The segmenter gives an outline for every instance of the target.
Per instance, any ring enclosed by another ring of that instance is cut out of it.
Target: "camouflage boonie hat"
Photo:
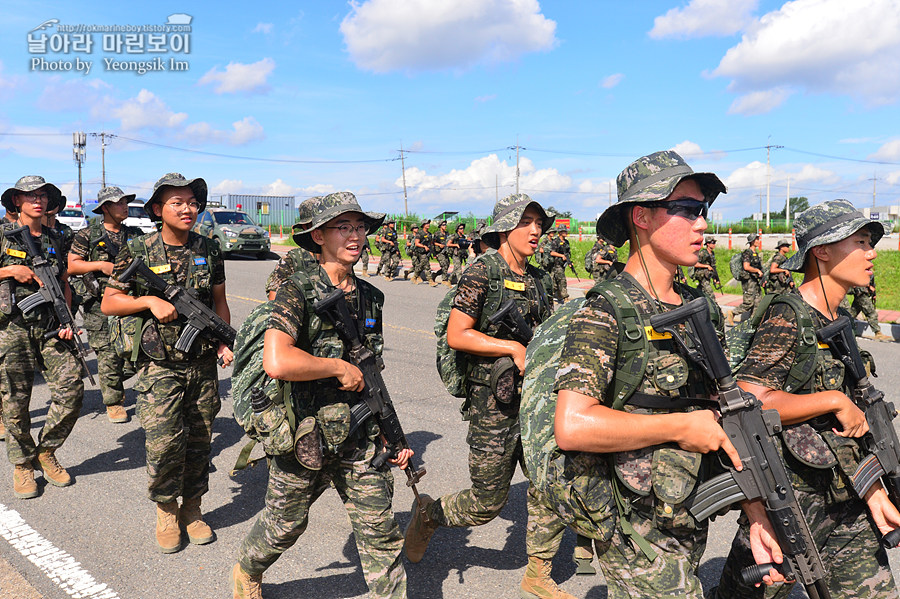
[[[396,221],[392,218],[385,220],[384,225],[396,224]]]
[[[0,204],[8,211],[17,213],[18,211],[13,201],[13,196],[17,193],[29,193],[40,189],[45,188],[48,194],[48,211],[55,207],[59,209],[65,207],[60,189],[54,185],[45,181],[41,176],[32,175],[20,178],[14,186],[5,190],[0,198]]]
[[[314,213],[314,211],[312,207],[316,205],[318,201],[323,198],[320,196],[315,196],[303,201],[298,207],[299,217],[297,224],[305,225],[307,226],[311,223]]]
[[[294,236],[294,240],[299,246],[316,253],[321,252],[321,246],[312,239],[311,232],[320,228],[328,222],[341,215],[350,212],[357,212],[363,214],[367,228],[367,235],[371,234],[381,226],[386,216],[384,213],[364,212],[359,205],[355,195],[350,192],[344,191],[330,194],[320,198],[316,198],[316,202],[310,204],[314,215],[309,228]]]
[[[499,233],[511,231],[516,228],[524,212],[529,206],[534,205],[542,216],[542,228],[541,235],[545,234],[553,225],[555,217],[549,216],[540,204],[532,199],[526,194],[514,194],[500,200],[495,204],[492,215],[492,224],[481,231],[481,237],[484,243],[494,249],[498,249],[500,244]]]
[[[623,208],[630,204],[637,204],[663,200],[669,197],[677,185],[686,178],[696,180],[706,200],[711,205],[720,193],[726,193],[726,187],[714,173],[694,172],[676,152],[669,150],[654,153],[636,160],[620,173],[617,178],[617,203],[607,208],[597,220],[596,230],[604,235],[615,246],[620,247],[629,239],[629,230]]]
[[[458,230],[461,228],[465,229],[466,225],[466,224],[461,222],[457,225],[456,230]]]
[[[419,225],[420,228],[427,228],[428,225],[430,225],[431,221],[430,219],[426,219],[422,221],[421,222]]]
[[[717,240],[712,236],[706,236],[704,243],[705,244],[717,244]]]
[[[871,243],[873,247],[882,237],[890,232],[891,228],[890,224],[868,218],[847,200],[840,199],[825,202],[812,207],[796,216],[794,223],[798,247],[798,251],[790,257],[782,264],[782,268],[796,272],[802,271],[807,253],[811,248],[836,242],[843,240],[865,227],[871,232]]]
[[[759,237],[759,235],[755,233],[752,233],[747,236],[747,243],[748,245],[754,243]]]
[[[198,178],[188,180],[181,173],[168,173],[159,179],[154,185],[153,193],[144,205],[144,209],[151,221],[160,221],[160,217],[156,216],[152,208],[152,204],[158,202],[165,187],[190,187],[199,205],[198,213],[205,210],[207,202],[208,187],[204,179]]]
[[[779,240],[776,246],[776,250],[778,250],[783,247],[791,247],[791,243],[786,240]]]
[[[556,229],[558,233],[568,233],[569,231],[567,226],[565,225],[559,225]]]
[[[447,221],[445,220],[441,220],[438,224],[439,228],[441,226],[447,225]]]
[[[102,214],[101,208],[103,204],[110,202],[114,203],[124,198],[128,198],[129,203],[136,198],[136,194],[126,194],[117,186],[103,187],[98,194],[98,205],[91,211],[95,214]]]

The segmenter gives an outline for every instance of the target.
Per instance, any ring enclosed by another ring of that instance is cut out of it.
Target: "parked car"
[[[57,215],[57,221],[67,225],[76,231],[88,227],[88,222],[81,207],[75,207],[68,207],[61,210]]]
[[[194,228],[198,234],[217,240],[224,255],[234,252],[247,253],[254,253],[260,260],[268,257],[270,250],[269,232],[254,223],[250,216],[244,212],[226,208],[209,208],[200,214]]]
[[[140,229],[145,233],[156,232],[156,226],[150,219],[144,210],[144,200],[136,201],[128,203],[128,216],[123,223],[126,225],[136,227]]]

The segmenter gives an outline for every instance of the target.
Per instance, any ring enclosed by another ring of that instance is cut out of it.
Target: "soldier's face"
[[[538,241],[541,235],[543,221],[541,213],[529,205],[524,212],[516,228],[506,234],[506,242],[519,254],[523,256],[531,256],[537,251]]]
[[[827,253],[828,259],[832,264],[828,274],[838,282],[848,287],[868,285],[870,279],[873,273],[873,261],[878,255],[871,243],[871,232],[864,228],[844,240],[823,246]]]
[[[160,200],[152,205],[152,209],[161,218],[163,225],[174,231],[187,232],[193,227],[198,217],[200,205],[190,187],[169,187],[163,190],[160,196]]]
[[[704,239],[703,235],[708,224],[702,215],[693,220],[677,213],[671,215],[665,206],[652,208],[641,207],[635,208],[635,214],[639,209],[647,212],[641,216],[649,234],[650,246],[659,258],[674,265],[692,266],[696,264],[698,255],[703,246]],[[667,199],[667,201],[678,200],[694,200],[700,202],[705,201],[699,184],[691,178],[679,183]]]
[[[31,218],[40,218],[45,215],[49,200],[49,196],[46,190],[42,189],[26,193],[16,193],[14,196],[14,201],[19,213]]]
[[[351,212],[340,215],[329,221],[321,227],[312,232],[313,240],[320,244],[324,261],[336,261],[346,265],[353,265],[359,257],[365,243],[366,231],[366,223],[362,214],[357,212]]]
[[[114,202],[109,202],[103,205],[103,209],[106,216],[111,220],[117,224],[119,224],[127,218],[128,214],[128,203],[129,199],[126,197]]]

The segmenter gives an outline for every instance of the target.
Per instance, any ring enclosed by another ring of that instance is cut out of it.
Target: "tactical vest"
[[[552,256],[550,258],[552,266],[564,266],[570,255],[570,246],[568,240],[564,240],[558,237],[551,246],[551,250],[567,257],[565,259]]]
[[[49,303],[36,308],[25,316],[14,304],[37,292],[41,286],[35,282],[24,284],[16,282],[14,278],[0,279],[0,321],[4,321],[11,317],[20,317],[24,323],[48,327],[54,316],[53,308]],[[32,267],[32,261],[26,257],[25,248],[5,236],[5,232],[19,227],[19,223],[3,223],[0,227],[0,267],[19,265]],[[54,268],[60,277],[65,270],[64,262],[66,259],[62,246],[63,241],[55,230],[43,226],[38,247],[43,255]],[[38,240],[34,240],[38,246]]]
[[[751,249],[747,249],[742,252],[742,262],[748,262],[751,267],[762,270],[761,258],[759,253],[755,250]],[[751,273],[747,270],[747,275],[758,280],[761,277],[755,273]]]
[[[500,339],[511,338],[499,326],[490,324],[489,319],[500,307],[506,299],[513,299],[520,313],[528,324],[535,328],[552,313],[552,304],[546,292],[546,272],[530,264],[526,264],[525,277],[529,282],[523,283],[517,280],[506,261],[499,252],[491,252],[483,255],[481,259],[487,266],[489,279],[488,290],[476,327],[478,331],[488,336]],[[470,382],[489,386],[491,367],[497,358],[466,354],[468,361],[466,377]]]
[[[442,245],[444,247],[440,248],[433,245],[435,255],[445,253],[448,249],[446,246],[449,234],[438,231],[438,232],[432,235],[432,244],[437,243]]]
[[[382,235],[383,240],[392,242],[394,244],[383,243],[383,252],[388,253],[399,252],[398,238],[397,231],[388,229]]]
[[[102,218],[95,218],[90,221],[88,229],[88,253],[84,260],[92,262],[100,261],[115,263],[115,258],[111,255],[107,240],[102,239],[107,235],[107,231],[103,225]],[[88,293],[86,288],[81,280],[82,275],[77,275],[69,278],[74,290],[82,296],[86,314],[90,311],[96,302]],[[139,228],[121,225],[121,231],[124,235],[124,241],[123,245],[131,239],[144,235]],[[93,275],[100,286],[101,295],[110,277],[101,271],[92,271]],[[112,238],[113,233],[110,233],[108,239]]]

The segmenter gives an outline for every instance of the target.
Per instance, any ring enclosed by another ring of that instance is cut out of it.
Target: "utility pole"
[[[770,145],[772,144],[766,146],[767,152],[766,186],[766,227],[769,228],[770,224],[770,151],[772,148],[779,149],[784,147],[780,145]]]
[[[518,135],[515,148],[516,152],[516,194],[519,195],[519,181],[520,177],[519,160],[519,149],[527,149],[522,147],[518,145]],[[513,149],[513,147],[509,147],[506,149]]]
[[[873,191],[872,208],[874,209],[876,205],[876,192],[877,176],[877,172],[873,172],[873,178],[870,179],[873,181]]]
[[[405,170],[404,151],[402,148],[402,141],[401,143],[400,151],[401,161],[402,175],[404,198],[404,213],[408,218],[408,205],[407,190],[405,176]]]
[[[83,132],[75,132],[73,135],[73,157],[78,166],[78,183],[79,205],[83,205],[82,171],[82,165],[86,159],[86,134]]]
[[[101,175],[102,187],[106,187],[105,166],[105,148],[107,144],[106,142],[107,138],[112,138],[114,135],[103,132],[98,133],[91,133],[91,136],[100,138],[101,146]]]
[[[787,194],[785,212],[787,229],[790,233],[790,222],[791,218],[790,209],[790,176],[788,176],[787,185]]]

